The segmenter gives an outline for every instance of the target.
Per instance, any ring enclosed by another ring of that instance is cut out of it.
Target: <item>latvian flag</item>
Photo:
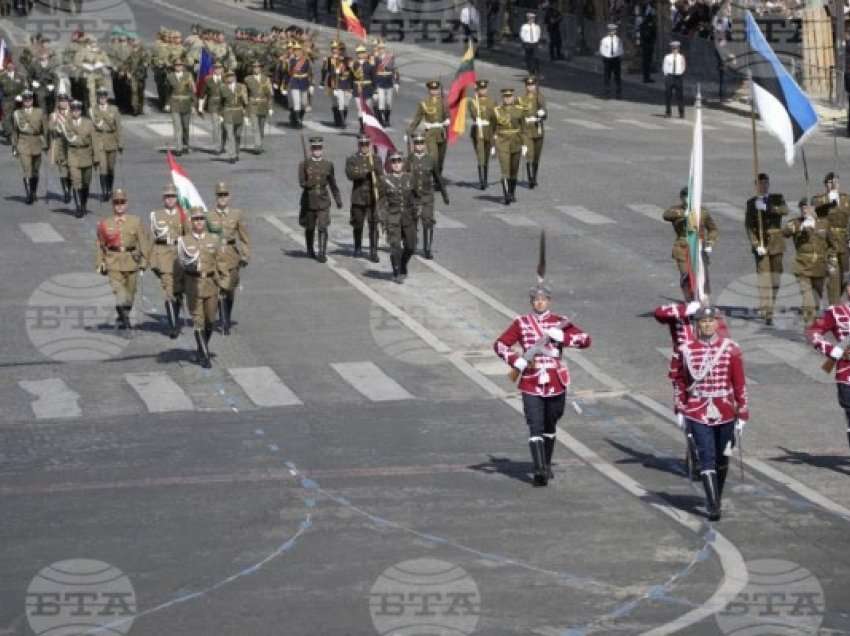
[[[345,27],[347,31],[353,33],[363,40],[365,40],[367,36],[366,30],[353,11],[350,1],[342,0],[340,6]]]
[[[765,126],[784,146],[786,163],[790,166],[794,161],[796,146],[802,143],[818,126],[818,117],[811,101],[781,63],[765,39],[751,13],[746,11],[746,27],[754,103]]]
[[[201,51],[195,91],[196,97],[200,97],[204,94],[204,89],[208,79],[211,75],[213,71],[213,56],[205,46]]]
[[[474,59],[475,55],[473,46],[470,42],[450,87],[448,97],[448,104],[450,115],[450,124],[448,130],[448,143],[452,145],[465,130],[466,124],[466,88],[474,85],[476,81],[476,73],[474,67]]]
[[[200,207],[206,212],[207,208],[194,184],[188,177],[182,166],[176,162],[170,150],[167,152],[167,159],[172,181],[178,193],[178,205],[183,213],[187,214],[192,207]]]
[[[368,104],[361,95],[358,99],[360,100],[361,113],[362,117],[364,134],[368,136],[374,147],[390,152],[396,152],[397,150],[392,140],[378,121]]]

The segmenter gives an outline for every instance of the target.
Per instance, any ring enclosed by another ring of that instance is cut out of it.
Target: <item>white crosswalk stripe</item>
[[[246,368],[228,368],[230,375],[251,400],[254,404],[260,407],[269,407],[299,405],[304,403],[285,385],[270,367],[248,367]]]
[[[72,418],[81,416],[81,410],[78,403],[80,395],[72,390],[62,379],[56,378],[41,380],[19,381],[19,385],[22,389],[37,398],[30,404],[36,419]]]
[[[33,243],[50,243],[63,242],[64,238],[48,223],[42,222],[34,223],[21,223],[20,228],[30,239]]]
[[[611,127],[600,123],[588,120],[571,118],[565,118],[562,120],[566,123],[572,124],[580,127],[592,130],[611,130]]]
[[[130,131],[146,135],[151,133],[160,138],[171,138],[173,134],[173,127],[171,121],[158,118],[146,120],[142,119],[125,121],[124,126]],[[207,119],[193,121],[190,131],[190,138],[211,138],[211,122]],[[287,132],[272,122],[267,120],[265,131],[265,136],[285,136]],[[253,129],[247,124],[243,129],[243,144],[253,142]]]
[[[526,216],[508,213],[498,213],[493,215],[494,217],[499,219],[510,226],[517,227],[538,227],[538,223]]]
[[[615,122],[627,124],[643,129],[648,130],[663,130],[664,127],[657,124],[650,123],[637,120],[633,119],[616,119]]]
[[[705,202],[703,205],[713,214],[723,215],[733,220],[744,222],[744,211],[741,209],[731,204],[724,202]]]
[[[336,363],[330,365],[341,377],[360,393],[369,399],[376,402],[412,399],[412,395],[405,389],[382,371],[378,366],[370,361],[360,362]]]
[[[126,374],[125,378],[127,382],[136,392],[139,397],[144,403],[148,411],[154,413],[159,413],[175,411],[190,411],[195,409],[191,400],[181,387],[164,372],[152,372],[150,373],[140,373]]]
[[[693,127],[693,122],[689,120],[685,119],[677,118],[672,118],[668,120],[674,124],[683,126]],[[703,129],[709,131],[719,130],[718,128],[709,124],[703,123]]]
[[[584,223],[591,225],[597,225],[614,223],[614,220],[592,211],[582,206],[570,205],[562,205],[555,208],[564,214]]]
[[[579,108],[589,110],[600,110],[601,106],[599,103],[586,101],[576,101],[572,102],[568,102],[567,105],[574,108]]]
[[[435,211],[436,227],[439,229],[465,229],[467,226],[463,223],[445,215],[439,211]]]
[[[663,216],[662,217],[664,211],[662,207],[652,204],[627,204],[627,208],[654,220],[660,221],[664,221]]]

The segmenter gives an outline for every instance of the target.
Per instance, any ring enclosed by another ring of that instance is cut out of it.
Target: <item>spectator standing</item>
[[[540,25],[536,23],[536,16],[534,12],[528,12],[526,15],[527,21],[522,26],[520,32],[520,39],[522,43],[525,55],[525,61],[528,74],[532,76],[539,76],[539,61],[537,57],[537,49],[541,34],[541,30]]]
[[[683,84],[683,76],[686,70],[686,61],[684,56],[680,52],[680,42],[674,40],[670,44],[671,52],[664,57],[663,64],[663,72],[665,79],[665,117],[671,117],[671,111],[672,95],[674,91],[677,93],[677,101],[679,117],[684,118],[685,109],[684,105]]]
[[[542,5],[543,11],[543,23],[547,30],[549,46],[550,61],[563,60],[562,45],[561,25],[563,17],[560,11],[548,0],[544,0]]]
[[[610,97],[610,87],[612,75],[614,79],[616,90],[616,98],[621,98],[622,87],[621,78],[621,62],[623,54],[623,45],[617,33],[617,25],[612,23],[607,25],[607,34],[601,39],[598,51],[603,61],[603,76],[605,96],[606,98]]]

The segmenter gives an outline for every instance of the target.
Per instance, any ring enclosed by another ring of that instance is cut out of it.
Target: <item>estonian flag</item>
[[[802,143],[817,127],[818,117],[811,101],[781,63],[765,39],[749,10],[746,14],[746,27],[752,77],[753,100],[764,124],[772,135],[778,138],[785,148],[785,158],[788,165],[793,165],[796,146]]]

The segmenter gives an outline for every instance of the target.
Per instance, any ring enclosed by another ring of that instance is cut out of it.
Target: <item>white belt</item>
[[[535,123],[539,121],[539,118],[534,116],[528,116],[530,117],[525,117],[525,121],[528,123]]]
[[[692,393],[693,397],[702,398],[720,398],[727,397],[732,394],[732,391],[728,389],[723,390],[709,391],[696,390]]]
[[[424,123],[424,127],[427,129],[441,128],[445,125],[441,122],[437,123]]]
[[[480,127],[487,126],[489,125],[489,121],[481,119],[476,119],[475,121],[476,125]]]

